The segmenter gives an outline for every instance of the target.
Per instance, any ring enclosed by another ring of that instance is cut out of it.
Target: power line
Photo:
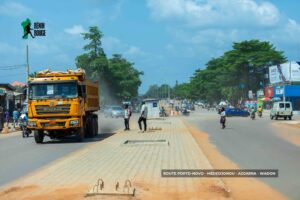
[[[16,73],[12,74],[0,75],[0,77],[14,76],[17,75],[24,75],[24,73]]]
[[[17,67],[14,67],[10,68],[3,68],[1,69],[0,67],[0,70],[11,70],[20,69]]]
[[[15,69],[20,67],[24,67],[27,65],[25,64],[22,64],[18,65],[12,65],[0,66],[0,70],[2,70]]]

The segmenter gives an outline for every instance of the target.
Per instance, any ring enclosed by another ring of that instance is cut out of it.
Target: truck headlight
[[[29,121],[28,124],[29,127],[36,127],[36,122],[32,121]]]
[[[69,125],[72,126],[78,126],[79,122],[79,120],[70,120]]]

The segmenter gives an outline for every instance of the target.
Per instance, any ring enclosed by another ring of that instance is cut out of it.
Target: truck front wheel
[[[44,137],[44,132],[39,130],[40,131],[34,131],[34,135],[35,141],[37,144],[43,143]]]

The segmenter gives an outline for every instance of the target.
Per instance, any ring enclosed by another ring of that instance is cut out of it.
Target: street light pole
[[[29,71],[29,62],[28,49],[28,45],[26,45],[26,65],[27,79],[27,83],[28,85]]]
[[[26,75],[27,81],[26,80],[27,84],[26,97],[26,99],[28,105],[29,93],[29,54],[28,56],[29,52],[28,49],[28,45],[26,45],[26,71],[27,77]]]

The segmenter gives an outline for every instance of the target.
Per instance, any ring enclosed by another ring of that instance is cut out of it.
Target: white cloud
[[[300,24],[295,21],[296,20],[290,19],[289,19],[285,26],[285,29],[284,30],[288,35],[290,39],[299,41],[300,29]]]
[[[87,20],[86,18],[87,23],[89,26],[93,26],[97,25],[97,26],[102,23],[105,15],[103,14],[99,8],[95,8],[97,9],[90,10],[87,14]]]
[[[165,46],[165,48],[169,54],[178,55],[182,57],[187,57],[193,54],[195,59],[202,59],[207,61],[212,57],[219,56],[231,48],[233,42],[238,42],[244,40],[257,39],[272,42],[278,50],[283,50],[289,59],[293,59],[296,47],[299,43],[300,27],[300,23],[281,13],[275,5],[267,1],[255,0],[166,0],[162,1],[158,0],[147,0],[147,5],[151,12],[152,18],[160,22],[164,21],[168,24],[167,29],[168,33],[173,37],[173,42]]]
[[[148,54],[146,53],[138,47],[133,45],[129,45],[119,40],[118,38],[110,36],[104,36],[102,41],[104,50],[112,54],[115,53],[119,53],[129,57],[133,57],[144,56]]]
[[[69,34],[74,35],[80,35],[81,33],[88,32],[80,25],[72,25],[74,26],[70,28],[66,28],[64,31]]]
[[[114,7],[112,17],[111,15],[111,20],[115,20],[116,19],[121,15],[122,9],[124,2],[124,0],[121,0],[117,1]]]
[[[214,27],[219,26],[223,27],[242,26],[275,26],[279,22],[280,14],[277,8],[272,4],[267,2],[257,3],[253,0],[179,0],[148,0],[148,6],[150,9],[154,18],[159,20],[174,19],[180,19],[189,26],[198,27]]]
[[[105,51],[113,52],[118,53],[119,53],[125,50],[123,49],[126,49],[127,45],[122,43],[118,38],[110,36],[104,36],[102,40],[103,47]]]
[[[143,55],[144,55],[144,52],[138,47],[134,46],[130,46],[126,52],[125,53],[125,54],[130,55],[136,56]]]
[[[0,53],[3,54],[13,54],[18,53],[20,52],[19,48],[13,46],[7,43],[1,42],[0,43]]]
[[[2,6],[0,3],[0,15],[15,16],[22,16],[29,15],[31,13],[31,9],[27,7],[22,4],[10,1],[7,1],[2,4]]]

